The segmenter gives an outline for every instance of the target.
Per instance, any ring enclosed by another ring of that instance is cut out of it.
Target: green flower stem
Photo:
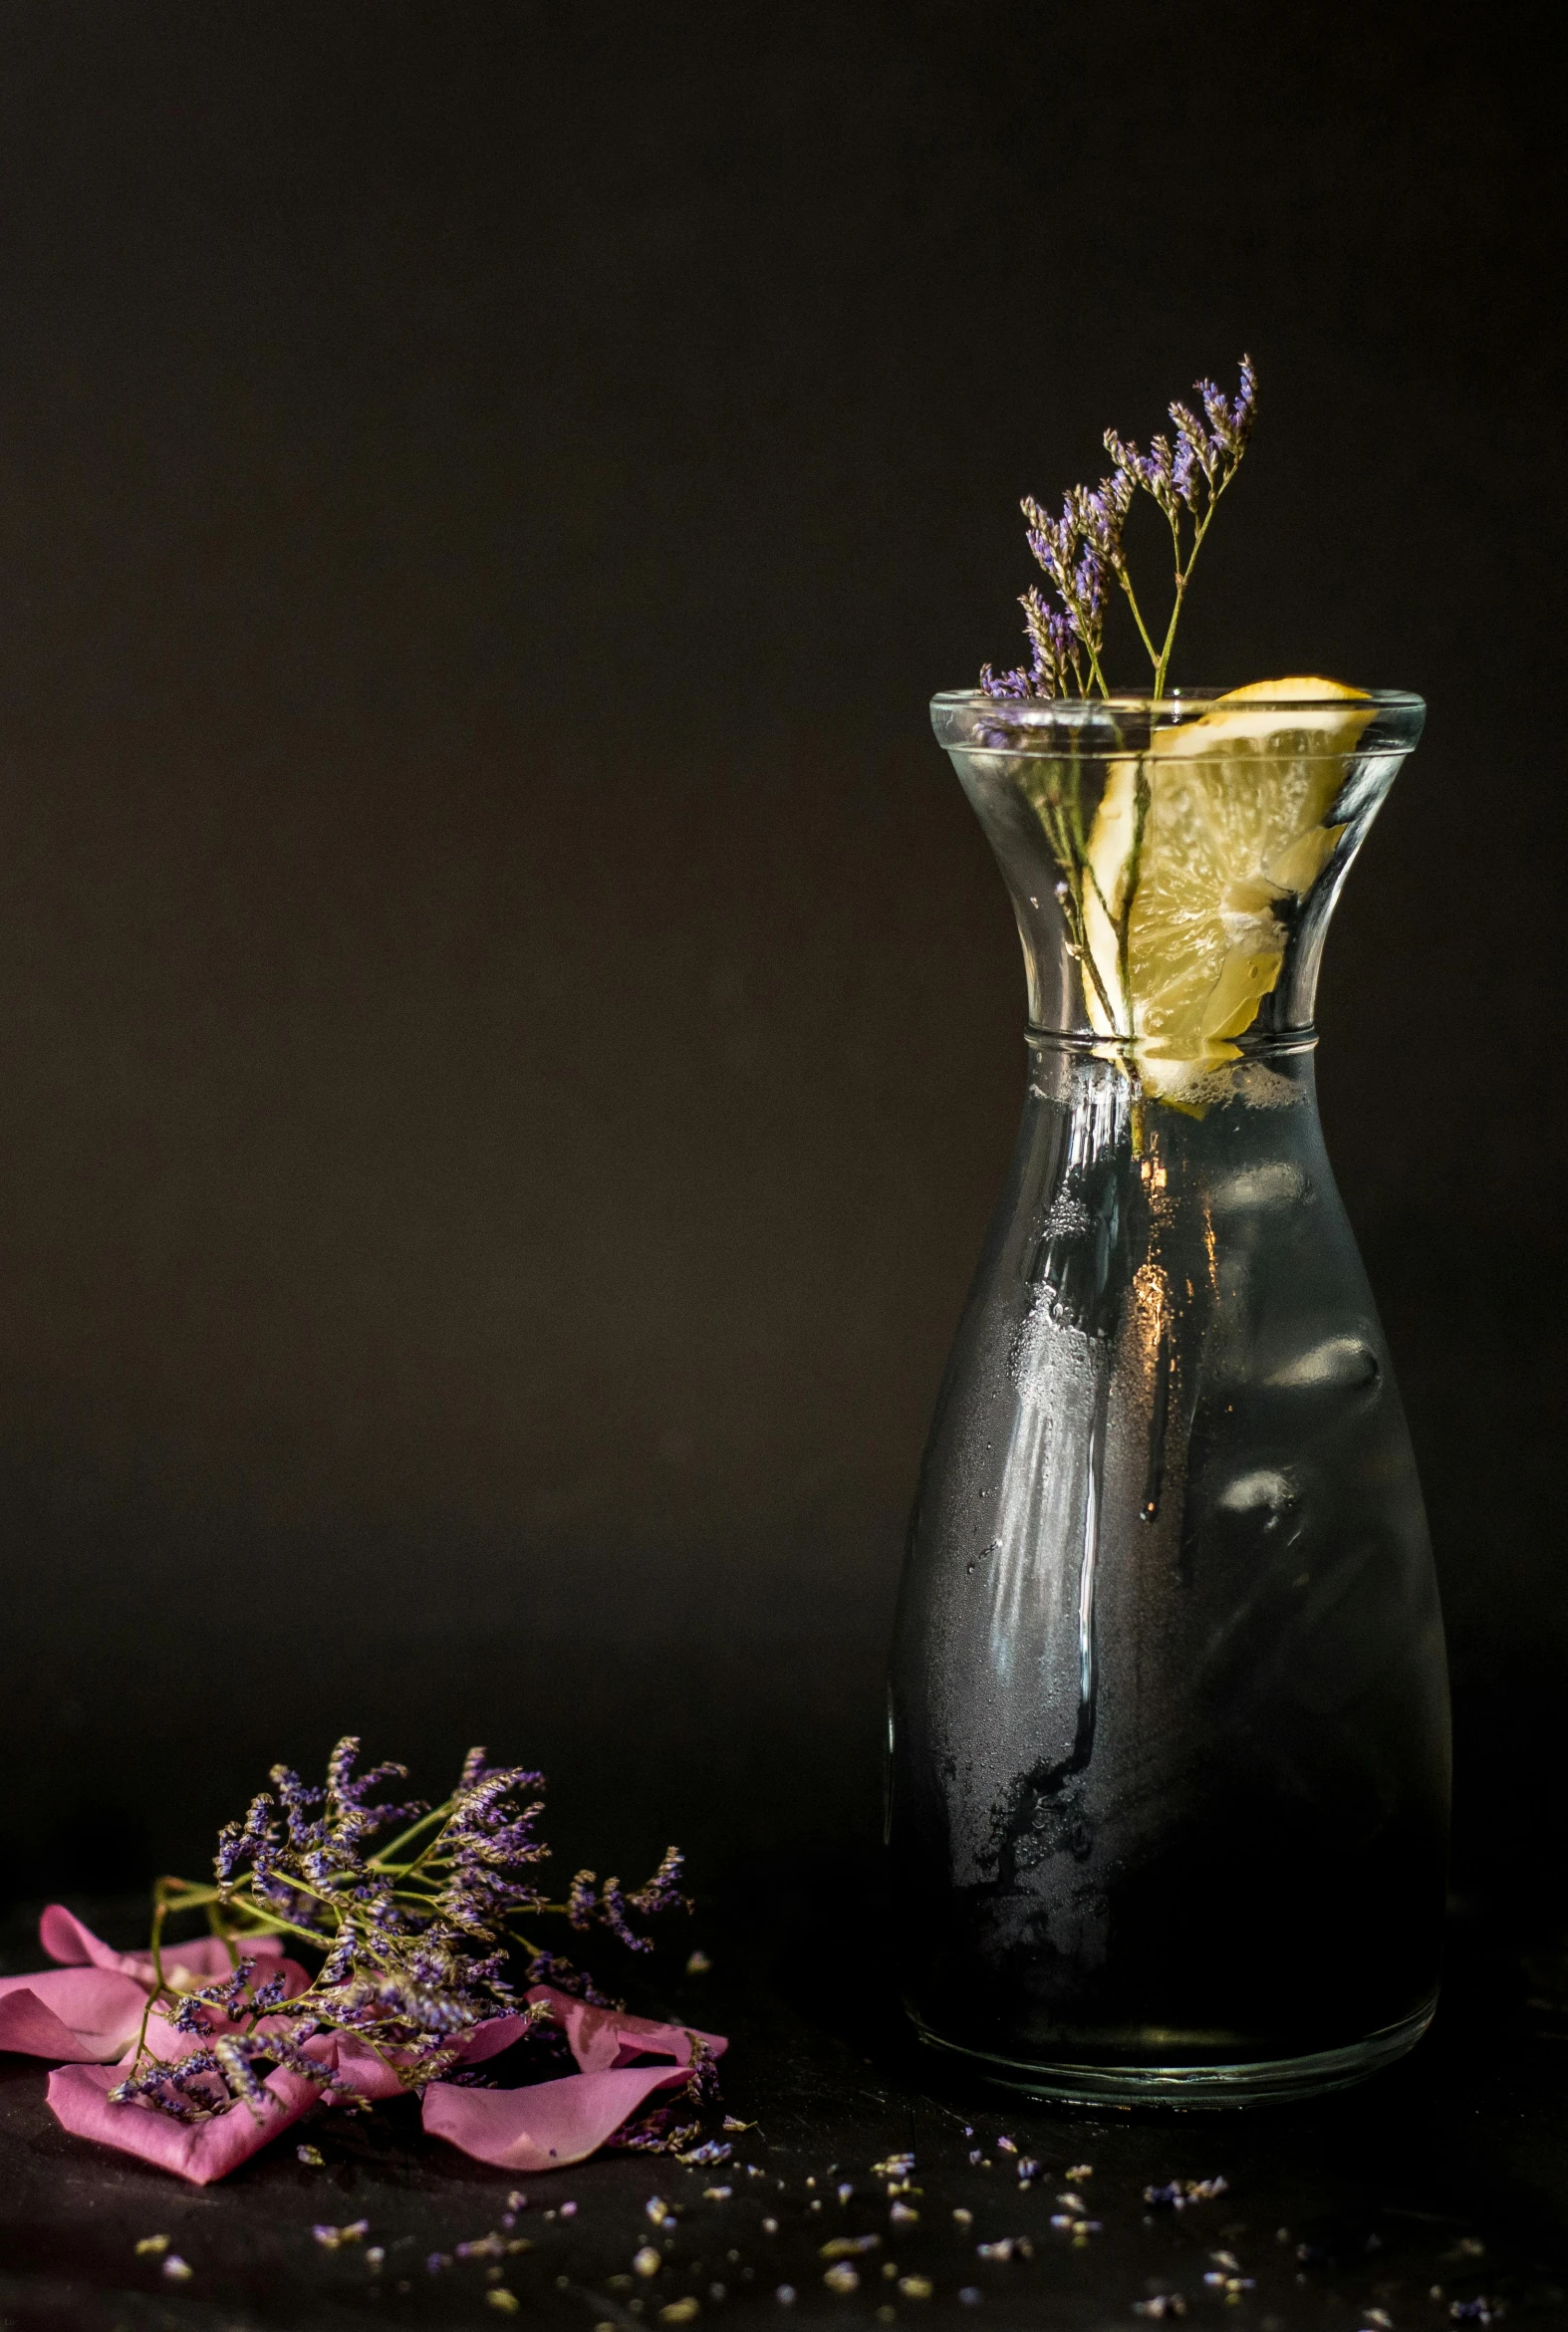
[[[1067,890],[1065,910],[1073,952],[1093,986],[1112,1029],[1119,1030],[1119,1017],[1106,989],[1090,945],[1085,908],[1085,878],[1086,872],[1103,908],[1106,903],[1089,864],[1083,814],[1081,761],[1075,753],[1068,764],[1069,782],[1064,795],[1059,763],[1050,762],[1046,790],[1035,804]]]
[[[1155,646],[1135,593],[1127,566],[1123,564],[1116,568],[1117,576],[1128,602],[1141,638],[1152,664],[1158,673],[1161,665],[1161,656]]]
[[[446,1823],[453,1809],[450,1799],[432,1808],[414,1822],[396,1838],[390,1842],[380,1854],[369,1859],[375,1867],[392,1867],[392,1859],[414,1838],[433,1823]]]
[[[1135,783],[1134,804],[1134,827],[1120,911],[1114,919],[1117,942],[1119,981],[1127,1009],[1129,1039],[1136,1034],[1133,1022],[1133,995],[1130,950],[1131,919],[1141,874],[1141,862],[1151,797],[1151,791],[1145,761],[1140,755]]]

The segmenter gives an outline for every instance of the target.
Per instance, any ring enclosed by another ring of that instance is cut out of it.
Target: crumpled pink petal
[[[49,2057],[58,2062],[99,2063],[118,2059],[135,2039],[154,1974],[150,1952],[117,1953],[61,1905],[49,1906],[40,1919],[40,1941],[53,1959],[67,1963],[24,1975],[0,1978],[0,2050]],[[196,1986],[227,1974],[232,1964],[227,1949],[217,1937],[207,1937],[193,1943],[173,1946],[163,1953],[165,1971]],[[284,1977],[289,1998],[306,1987],[310,1978],[300,1963],[283,1956],[279,1938],[259,1938],[245,1949]],[[197,2037],[182,2035],[156,2013],[148,2021],[147,2042],[151,2053],[168,2060],[199,2044]],[[210,2010],[207,2017],[213,2033],[233,2029],[227,2020]]]
[[[58,2062],[109,2062],[119,2058],[134,2041],[146,2003],[146,1990],[133,1978],[121,1972],[93,1966],[60,1967],[0,1979],[0,2050],[46,2057]]]
[[[380,2052],[347,2033],[339,2031],[318,2036],[306,2044],[307,2052],[331,2066],[341,2079],[361,2097],[374,2102],[407,2093],[416,2083],[405,2077],[417,2064],[406,2052]],[[498,2053],[529,2028],[531,2020],[520,2014],[489,2019],[470,2028],[455,2045],[457,2062],[477,2063]]]
[[[575,2075],[518,2089],[472,2089],[439,2082],[425,2090],[422,2112],[423,2127],[476,2159],[507,2171],[536,2173],[580,2163],[602,2146],[656,2090],[684,2082],[684,2069],[666,2064]]]
[[[152,1981],[153,1965],[150,1951],[116,1952],[61,1904],[47,1906],[40,1918],[40,1942],[50,1957],[65,1964],[87,1964],[131,1975],[144,1984]],[[161,1949],[164,1968],[182,1971],[204,1983],[226,1976],[232,1964],[227,1947],[217,1937],[209,1936]],[[282,1954],[283,1943],[280,1937],[263,1936],[244,1940],[243,1955],[258,1959],[269,1959]]]
[[[108,2095],[126,2069],[69,2064],[51,2076],[47,2099],[57,2118],[71,2133],[136,2156],[198,2185],[225,2177],[331,2091],[304,2077],[279,2068],[265,2081],[269,2101],[259,2114],[241,2100],[200,2125],[185,2125],[142,2103],[112,2104]],[[303,2046],[366,2100],[378,2101],[407,2093],[395,2064],[348,2034],[335,2032],[316,2035]],[[529,2018],[518,2015],[490,2019],[465,2034],[460,2055],[470,2063],[495,2054],[528,2028]],[[184,2035],[154,2015],[148,2025],[148,2051],[166,2062],[202,2044],[201,2037]],[[146,1996],[136,1987],[138,2003]]]
[[[529,1991],[530,2002],[545,2001],[564,2028],[581,2072],[561,2079],[512,2090],[485,2090],[434,2082],[425,2089],[422,2112],[424,2127],[473,2157],[508,2171],[535,2173],[579,2163],[596,2151],[658,2089],[679,2087],[686,2079],[698,2040],[716,2059],[728,2047],[725,2038],[595,2006],[544,1984]],[[653,2056],[667,2060],[651,2066],[634,2060]]]
[[[224,2176],[316,2103],[321,2093],[316,2083],[279,2069],[263,2084],[269,2096],[260,2111],[242,2103],[204,2123],[189,2126],[139,2103],[112,2104],[107,2093],[119,2082],[137,2036],[153,1975],[151,1952],[117,1953],[61,1905],[48,1906],[40,1921],[40,1943],[55,1960],[67,1963],[35,1974],[0,1980],[0,2047],[55,2058],[59,2069],[50,2076],[47,2101],[63,2126],[74,2134],[131,2153],[201,2185]],[[187,1976],[195,1987],[228,1974],[232,1961],[221,1940],[210,1937],[163,1951],[164,1970]],[[148,2054],[168,2062],[200,2046],[209,2035],[183,2034],[158,2011],[146,2021]],[[276,1964],[291,1997],[310,1982],[306,1969],[282,1954],[281,1939],[261,1937],[246,1944],[247,1954]],[[233,2029],[228,2019],[208,2010],[211,2033]]]
[[[74,2135],[127,2152],[200,2186],[221,2179],[297,2121],[322,2096],[318,2084],[280,2068],[266,2079],[267,2102],[258,2110],[241,2101],[208,2121],[187,2125],[141,2103],[112,2104],[107,2093],[122,2076],[123,2068],[70,2063],[50,2074],[47,2101],[62,2126]]]
[[[362,2097],[374,2102],[406,2093],[410,2087],[428,2086],[406,2078],[417,2062],[404,2052],[379,2052],[348,2033],[336,2032],[319,2036],[306,2044],[309,2052],[331,2065],[343,2081]],[[491,2018],[472,2026],[454,2045],[456,2063],[477,2064],[501,2052],[534,2026],[534,2018],[522,2013]]]
[[[75,2135],[127,2152],[198,2185],[221,2179],[300,2118],[325,2095],[322,2085],[281,2068],[267,2077],[260,2109],[240,2101],[200,2124],[184,2124],[142,2103],[112,2104],[109,2096],[126,2067],[102,2062],[106,2056],[124,2057],[135,2037],[152,1972],[150,1953],[116,1953],[62,1906],[50,1906],[41,1921],[41,1942],[62,1967],[0,1981],[0,2045],[59,2060],[47,2098],[60,2124]],[[698,2041],[716,2058],[728,2045],[722,2037],[594,2006],[542,1984],[528,1993],[530,2004],[544,2003],[565,2030],[580,2072],[560,2079],[504,2092],[433,2082],[423,2089],[423,2126],[476,2159],[510,2171],[536,2172],[581,2162],[605,2143],[655,2091],[684,2083]],[[344,2032],[315,2035],[304,2047],[360,2096],[375,2102],[406,2092],[412,2062],[397,2063]],[[532,2018],[516,2013],[475,2025],[458,2044],[459,2062],[476,2063],[497,2054],[529,2028]],[[202,1982],[228,1973],[229,1953],[216,1938],[164,1951],[163,1962]],[[149,2053],[168,2062],[201,2045],[205,2036],[184,2034],[155,2012],[145,2032]],[[249,1954],[278,1960],[291,1996],[310,1981],[304,1969],[282,1954],[279,1939],[263,1938],[244,1945]],[[227,2021],[211,2014],[212,2030],[228,2029]]]
[[[715,2059],[727,2050],[726,2039],[684,2026],[642,2018],[616,2008],[599,2007],[543,1983],[529,1990],[529,2001],[547,2003],[553,2018],[563,2026],[577,2062],[585,2073],[626,2068],[642,2055],[671,2056],[677,2066],[690,2066],[694,2042],[700,2042]]]

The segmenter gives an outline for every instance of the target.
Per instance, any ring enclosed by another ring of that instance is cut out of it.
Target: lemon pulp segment
[[[1319,677],[1293,677],[1232,690],[1192,722],[1157,731],[1146,754],[1112,761],[1088,842],[1084,933],[1105,998],[1087,981],[1090,1022],[1098,1035],[1134,1037],[1143,1083],[1155,1097],[1176,1100],[1240,1050],[1232,1041],[1249,1027],[1282,968],[1287,932],[1275,907],[1309,891],[1344,829],[1324,823],[1344,779],[1344,762],[1375,710],[1363,692]],[[1141,844],[1137,834],[1140,774],[1147,788]],[[1126,913],[1125,962],[1118,926]]]

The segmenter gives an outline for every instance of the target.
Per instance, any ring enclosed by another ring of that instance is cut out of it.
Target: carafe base
[[[1178,2110],[1217,2110],[1304,2099],[1352,2086],[1401,2058],[1414,2048],[1432,2021],[1437,1992],[1409,2017],[1343,2047],[1285,2058],[1188,2065],[1021,2061],[949,2041],[915,2018],[921,2044],[992,2088],[1037,2099],[1091,2107],[1155,2107]]]

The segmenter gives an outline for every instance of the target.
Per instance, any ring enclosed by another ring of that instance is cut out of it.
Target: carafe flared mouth
[[[1003,697],[970,688],[938,691],[931,700],[931,719],[938,741],[950,751],[1058,756],[1065,753],[1095,757],[1144,752],[1155,735],[1198,723],[1220,703],[1235,704],[1238,692],[1214,688],[1184,688],[1161,698],[1132,694],[1090,698]],[[1404,690],[1366,689],[1341,697],[1340,702],[1371,708],[1358,742],[1362,752],[1409,753],[1420,739],[1427,706],[1419,695]],[[1324,696],[1288,693],[1246,692],[1246,711],[1261,733],[1286,734],[1318,726],[1325,712]]]
[[[1009,887],[1025,952],[1033,1028],[1102,1041],[1157,1098],[1191,1107],[1215,1097],[1217,1076],[1249,1046],[1308,1029],[1325,927],[1347,870],[1398,770],[1420,736],[1426,707],[1417,695],[1306,677],[1157,698],[1046,699],[949,690],[932,700],[932,722],[987,833]]]

